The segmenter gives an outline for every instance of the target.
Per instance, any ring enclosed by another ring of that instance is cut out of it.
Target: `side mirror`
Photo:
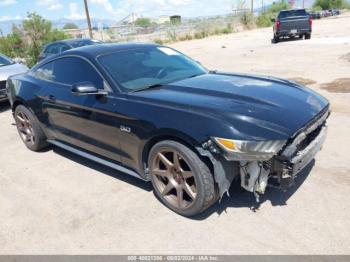
[[[73,94],[74,93],[80,95],[106,95],[107,93],[108,92],[101,91],[95,87],[93,83],[89,82],[82,82],[73,85],[71,90]]]
[[[272,17],[271,22],[275,23],[276,19],[274,17],[273,19]]]

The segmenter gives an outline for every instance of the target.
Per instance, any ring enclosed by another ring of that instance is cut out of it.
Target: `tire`
[[[191,149],[180,143],[169,140],[165,140],[154,145],[149,154],[148,163],[151,179],[155,194],[162,203],[169,208],[180,215],[188,217],[196,215],[202,212],[214,203],[217,198],[217,191],[216,191],[213,177],[208,167]]]
[[[33,151],[39,151],[44,148],[48,146],[45,135],[38,122],[36,118],[29,109],[22,105],[18,105],[15,110],[14,115],[17,129],[20,136],[27,148]]]
[[[305,40],[307,40],[311,39],[311,34],[305,34]]]
[[[272,40],[272,43],[277,44],[279,41],[279,36],[278,38],[275,34]]]

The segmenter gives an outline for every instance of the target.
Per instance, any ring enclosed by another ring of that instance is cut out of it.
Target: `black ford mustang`
[[[271,77],[233,74],[208,71],[200,65],[184,55],[168,47],[148,44],[113,44],[78,48],[47,59],[33,68],[30,72],[8,78],[7,90],[19,134],[27,147],[34,151],[40,150],[50,143],[133,176],[152,182],[155,193],[165,205],[181,215],[192,216],[206,209],[227,191],[233,179],[240,178],[242,187],[259,197],[270,182],[284,190],[291,184],[296,175],[312,160],[323,144],[326,134],[326,120],[329,114],[329,104],[327,100],[310,89],[289,81]]]

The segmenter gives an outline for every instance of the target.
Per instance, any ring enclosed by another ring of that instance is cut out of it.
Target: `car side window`
[[[51,45],[50,45],[46,48],[45,53],[54,54],[58,54],[59,52],[59,45],[57,44],[53,44]]]
[[[71,49],[68,45],[64,44],[61,44],[60,47],[60,53],[65,51]]]
[[[53,73],[55,82],[59,82],[64,84],[71,85],[83,82],[90,82],[94,84],[96,88],[100,89],[104,89],[104,82],[102,78],[94,68],[86,61],[81,58],[75,57],[64,57],[54,61],[54,68]]]
[[[43,80],[54,81],[53,68],[53,62],[50,62],[45,64],[33,72],[33,75],[38,78]]]

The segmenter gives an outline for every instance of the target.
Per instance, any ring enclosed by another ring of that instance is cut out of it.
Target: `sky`
[[[226,14],[236,7],[241,0],[88,0],[91,17],[107,19],[120,20],[132,12],[139,14],[146,17],[156,17],[162,15],[171,15],[178,14],[185,17],[207,16],[221,14]],[[23,19],[28,11],[34,11],[46,18],[52,20],[56,20],[61,18],[74,19],[81,19],[85,17],[83,0],[0,0],[0,21],[4,21],[12,19]],[[274,0],[254,0],[255,6],[257,7],[261,6],[262,2],[270,3]],[[248,6],[251,0],[245,0]]]

